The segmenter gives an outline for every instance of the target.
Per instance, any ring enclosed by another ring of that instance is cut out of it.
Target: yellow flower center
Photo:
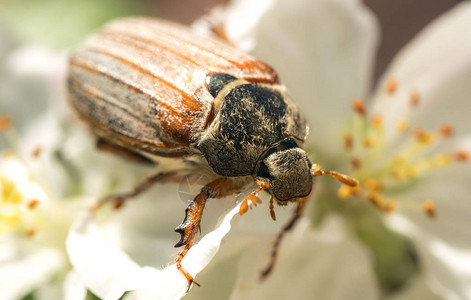
[[[20,183],[11,177],[14,172],[18,171],[18,167],[16,164],[10,166],[14,169],[8,167],[0,169],[0,234],[7,234],[11,233],[24,234],[28,236],[34,235],[36,231],[36,225],[38,221],[38,214],[36,209],[40,203],[38,199],[25,196],[25,191],[27,194],[28,183]],[[3,165],[8,165],[7,160],[11,160],[10,155],[4,155],[1,161]]]
[[[469,155],[466,151],[460,150],[452,153],[444,152],[437,153],[432,150],[453,135],[454,130],[451,124],[444,124],[438,130],[432,131],[419,128],[411,128],[410,123],[405,119],[397,120],[396,129],[406,140],[406,146],[392,154],[385,152],[385,132],[383,126],[383,117],[379,115],[368,116],[366,108],[362,101],[358,99],[354,99],[351,106],[355,113],[353,124],[353,130],[344,134],[344,146],[349,156],[354,170],[352,176],[360,182],[360,186],[353,188],[343,185],[338,192],[338,196],[343,199],[352,196],[363,196],[382,212],[390,212],[395,210],[397,205],[396,201],[388,196],[388,191],[395,190],[408,186],[416,180],[429,172],[438,170],[453,163],[469,161]],[[431,199],[420,199],[422,203],[419,209],[432,219],[437,215],[435,204]],[[410,92],[409,106],[412,111],[420,104],[420,96],[416,90]],[[397,79],[389,79],[384,90],[388,94],[394,94],[399,87]]]

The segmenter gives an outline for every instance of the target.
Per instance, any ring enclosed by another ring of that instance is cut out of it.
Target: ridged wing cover
[[[141,18],[129,18],[111,23],[98,33],[92,35],[71,54],[68,82],[71,103],[81,117],[88,123],[95,134],[109,141],[126,147],[164,156],[181,156],[193,152],[191,145],[197,140],[213,118],[213,99],[206,87],[207,77],[213,73],[225,73],[254,82],[269,84],[278,84],[277,74],[267,65],[215,39],[196,34],[184,26],[160,20]]]

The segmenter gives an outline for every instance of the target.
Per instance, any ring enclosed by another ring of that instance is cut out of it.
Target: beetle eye
[[[257,172],[257,177],[259,177],[264,178],[270,180],[272,179],[270,174],[268,168],[264,162],[261,162],[259,166],[259,168]]]
[[[278,151],[281,151],[287,149],[299,147],[295,141],[293,139],[289,138],[281,141],[277,148]]]

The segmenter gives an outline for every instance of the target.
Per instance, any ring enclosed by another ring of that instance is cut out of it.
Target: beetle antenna
[[[355,179],[347,175],[339,173],[335,171],[325,171],[321,169],[320,168],[317,164],[314,164],[311,169],[311,172],[312,176],[318,176],[329,175],[335,178],[339,181],[349,186],[354,187],[358,185],[358,181]]]

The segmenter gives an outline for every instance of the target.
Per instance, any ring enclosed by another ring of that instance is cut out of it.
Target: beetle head
[[[270,182],[270,187],[269,192],[274,196],[279,204],[285,204],[289,201],[308,196],[311,193],[313,181],[311,171],[311,164],[304,150],[298,147],[275,151],[266,156],[259,165],[257,176],[260,180]]]

